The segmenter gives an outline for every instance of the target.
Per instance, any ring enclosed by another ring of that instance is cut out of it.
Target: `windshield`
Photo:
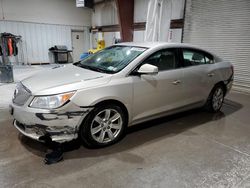
[[[95,54],[91,55],[78,63],[78,66],[88,69],[100,72],[109,73],[113,74],[114,73],[118,72],[128,65],[129,63],[141,54],[147,49],[142,47],[122,46],[113,46],[111,47],[105,48],[105,49]]]

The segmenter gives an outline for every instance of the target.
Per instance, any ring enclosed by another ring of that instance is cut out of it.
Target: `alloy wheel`
[[[91,132],[91,134],[94,140],[101,144],[110,142],[114,140],[119,134],[122,128],[123,121],[120,113],[114,109],[105,109],[101,111],[94,117],[94,118],[91,124],[90,130]]]
[[[220,109],[222,105],[224,97],[224,93],[222,88],[220,87],[218,87],[215,91],[213,95],[212,104],[214,110],[216,111]]]

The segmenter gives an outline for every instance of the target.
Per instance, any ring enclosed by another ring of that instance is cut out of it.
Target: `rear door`
[[[208,54],[205,52],[199,50],[188,48],[182,48],[180,51],[183,67],[183,83],[182,81],[183,89],[183,93],[185,93],[185,97],[184,102],[186,105],[193,104],[201,102],[204,102],[207,98],[213,86],[214,82],[214,76],[213,67],[214,61],[212,55]]]
[[[133,121],[139,121],[142,119],[170,110],[180,107],[182,105],[181,101],[183,97],[181,82],[182,78],[182,70],[180,67],[178,55],[177,56],[178,49],[166,49],[156,52],[151,55],[136,68],[138,70],[142,64],[150,64],[158,67],[159,71],[157,75],[140,75],[132,76],[133,82],[134,95],[133,108]]]

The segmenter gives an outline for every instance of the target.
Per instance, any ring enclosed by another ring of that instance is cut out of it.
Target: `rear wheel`
[[[221,85],[216,85],[211,92],[209,96],[205,107],[206,107],[207,110],[211,112],[216,112],[220,111],[221,108],[224,100],[225,92],[223,85],[219,84]]]
[[[104,147],[113,144],[117,142],[123,137],[127,123],[127,119],[124,114],[122,110],[119,106],[110,104],[111,105],[105,105],[98,107],[91,112],[86,119],[80,129],[79,134],[80,137],[84,144],[85,145],[89,147]]]

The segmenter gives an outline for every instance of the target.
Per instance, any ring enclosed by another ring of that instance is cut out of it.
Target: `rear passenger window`
[[[184,65],[186,66],[201,65],[205,64],[209,64],[213,63],[213,57],[212,59],[211,55],[208,55],[202,52],[188,49],[183,49],[183,53]]]
[[[214,63],[214,61],[212,57],[206,56],[205,55],[206,64],[210,64]]]

